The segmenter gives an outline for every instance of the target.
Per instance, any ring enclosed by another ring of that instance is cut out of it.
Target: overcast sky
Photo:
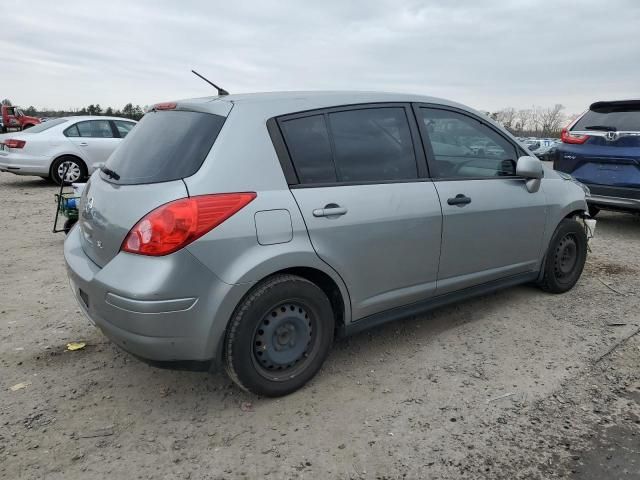
[[[102,2],[82,0],[3,0],[0,5],[0,98],[9,97],[16,105],[56,108],[81,107],[93,103],[120,108],[127,102],[144,105],[166,100],[213,94],[211,88],[189,72],[194,68],[231,92],[325,89],[356,89],[421,93],[452,99],[486,111],[506,106],[523,107],[563,103],[568,113],[580,111],[597,99],[640,98],[640,0],[561,1],[469,0],[464,1],[344,0],[307,1],[111,0]]]

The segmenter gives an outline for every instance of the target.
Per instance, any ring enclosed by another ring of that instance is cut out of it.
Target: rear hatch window
[[[598,130],[611,131],[629,131],[636,132],[640,131],[640,102],[632,102],[617,105],[613,102],[609,103],[602,102],[601,105],[596,104],[583,116],[579,120],[573,127],[572,131]]]
[[[107,161],[105,167],[113,173],[108,175],[102,171],[101,177],[108,182],[124,185],[146,184],[172,181],[191,176],[198,171],[212,147],[225,121],[223,116],[207,113],[188,111],[174,110],[170,111],[152,111],[147,113]]]

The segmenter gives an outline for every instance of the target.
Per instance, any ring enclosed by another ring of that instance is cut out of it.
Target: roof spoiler
[[[589,110],[599,113],[624,112],[625,111],[635,111],[640,110],[640,100],[620,100],[618,101],[602,101],[596,102],[590,105]]]

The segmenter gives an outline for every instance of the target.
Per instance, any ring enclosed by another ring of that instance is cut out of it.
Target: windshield
[[[49,129],[57,125],[59,125],[68,121],[66,118],[59,118],[57,119],[51,120],[44,123],[41,123],[30,128],[22,133],[38,133]]]
[[[166,182],[191,176],[198,171],[212,147],[223,125],[226,118],[218,115],[198,112],[173,110],[175,111],[149,111],[126,137],[105,164],[105,168],[101,174],[102,178],[113,183],[122,184],[142,184]]]
[[[605,112],[589,111],[573,126],[572,131],[582,131],[591,129],[596,130],[629,131],[640,131],[640,109],[626,108],[618,111]]]

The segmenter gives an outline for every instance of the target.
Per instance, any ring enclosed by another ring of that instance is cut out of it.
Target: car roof
[[[369,91],[284,91],[278,92],[244,93],[188,99],[177,102],[182,106],[197,105],[201,108],[206,108],[203,104],[210,102],[227,102],[235,104],[246,104],[261,105],[266,114],[280,115],[288,109],[292,112],[346,105],[371,103],[394,102],[411,102],[432,103],[459,108],[482,115],[481,113],[469,107],[456,102],[436,97],[406,93],[381,92]]]
[[[109,116],[95,115],[79,115],[75,116],[58,117],[71,121],[97,120],[123,120],[133,122],[135,123],[136,121],[128,118],[120,117]]]

